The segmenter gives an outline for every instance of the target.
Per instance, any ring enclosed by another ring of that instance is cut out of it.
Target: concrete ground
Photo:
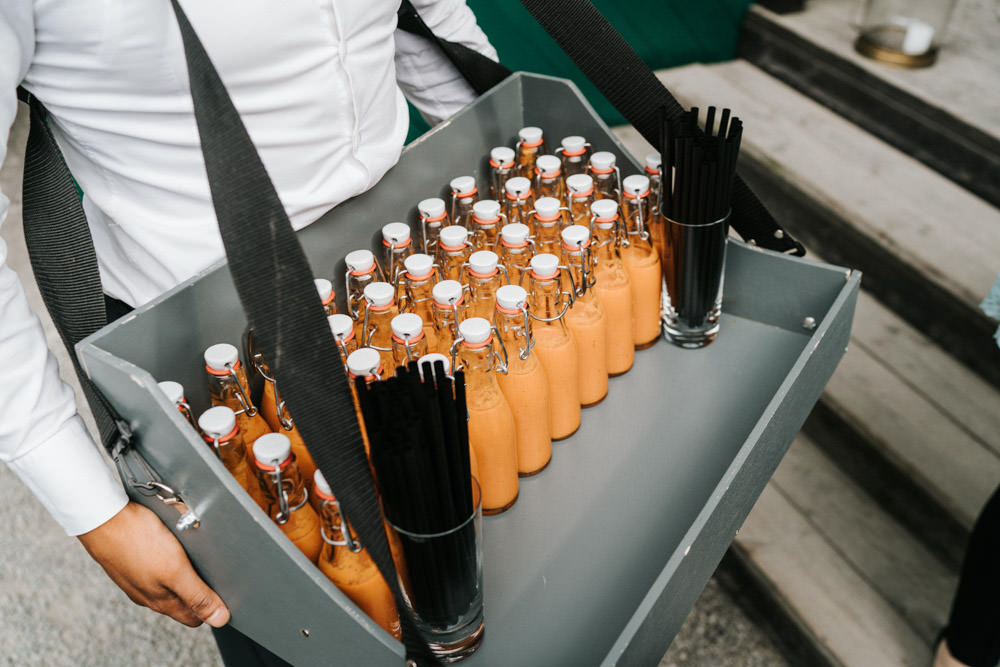
[[[0,465],[0,488],[4,492],[0,510],[0,567],[0,664],[15,665],[68,666],[221,665],[208,628],[190,629],[130,602],[93,562],[75,539],[67,537],[20,481],[5,467]],[[783,667],[788,664],[774,645],[713,578],[661,662],[659,667],[768,666]],[[77,386],[72,367],[48,319],[33,281],[22,235],[19,200],[23,146],[26,139],[26,123],[23,113],[11,134],[8,157],[0,171],[0,189],[13,200],[11,211],[0,232],[9,249],[8,263],[20,276],[34,308],[46,325],[50,346],[59,357],[64,379]]]

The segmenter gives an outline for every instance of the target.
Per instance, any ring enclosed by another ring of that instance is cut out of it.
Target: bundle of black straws
[[[464,375],[458,371],[453,379],[447,375],[443,363],[439,361],[419,370],[416,362],[397,368],[395,377],[368,385],[359,377],[356,386],[370,444],[371,459],[388,521],[399,529],[406,565],[402,578],[410,602],[419,617],[434,627],[444,628],[453,625],[469,608],[478,591],[475,521],[469,521],[474,509],[467,424]],[[438,535],[455,531],[429,540],[409,539],[406,534]]]

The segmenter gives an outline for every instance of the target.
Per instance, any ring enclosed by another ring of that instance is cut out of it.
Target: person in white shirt
[[[168,0],[73,0],[3,0],[0,4],[0,137],[6,138],[17,108],[15,89],[21,84],[48,108],[51,125],[70,169],[85,194],[83,202],[95,242],[105,293],[132,306],[142,304],[225,256],[210,198],[194,117],[180,35]],[[262,0],[182,1],[182,5],[233,98],[295,228],[304,227],[341,202],[372,187],[397,160],[409,126],[404,93],[430,121],[444,119],[475,98],[472,90],[433,44],[395,29],[399,0],[285,0],[279,3]],[[0,458],[21,478],[70,536],[74,534],[132,600],[189,625],[223,626],[230,616],[222,600],[196,575],[178,542],[152,513],[128,500],[78,416],[71,389],[61,382],[39,322],[30,311],[18,278],[6,264],[7,248],[0,239],[0,364],[6,370],[0,388]],[[412,0],[426,22],[440,37],[467,45],[496,60],[497,56],[463,0]],[[0,192],[0,224],[10,202]]]

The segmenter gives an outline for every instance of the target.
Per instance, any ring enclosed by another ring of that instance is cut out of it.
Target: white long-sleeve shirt
[[[84,204],[95,242],[105,292],[135,306],[145,302],[221,259],[224,252],[211,202],[194,118],[181,39],[169,0],[0,0],[0,140],[7,137],[16,111],[15,89],[20,83],[44,103],[69,168],[85,193]],[[296,230],[310,224],[333,206],[372,187],[397,160],[408,128],[408,114],[401,89],[427,117],[445,118],[473,99],[474,94],[432,43],[394,29],[399,0],[215,0],[211,2],[182,1],[182,5],[233,98]],[[90,531],[118,512],[127,500],[78,417],[72,391],[61,381],[38,320],[30,311],[17,276],[6,264],[7,248],[0,239],[0,434],[0,459],[14,470],[71,536]],[[497,57],[463,0],[414,0],[414,4],[436,34]],[[6,216],[9,200],[0,192],[0,224]],[[0,162],[7,142],[0,141]]]

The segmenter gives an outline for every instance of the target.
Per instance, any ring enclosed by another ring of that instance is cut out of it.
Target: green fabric
[[[659,69],[697,62],[717,62],[735,58],[741,24],[752,0],[592,0],[597,9],[611,22],[651,68]],[[511,0],[467,0],[481,26],[499,53],[501,62],[514,71],[524,70],[568,78],[574,81],[605,121],[612,125],[623,124],[623,118],[586,79],[580,71],[518,2]],[[425,131],[428,125],[411,109],[411,129],[408,141]]]

